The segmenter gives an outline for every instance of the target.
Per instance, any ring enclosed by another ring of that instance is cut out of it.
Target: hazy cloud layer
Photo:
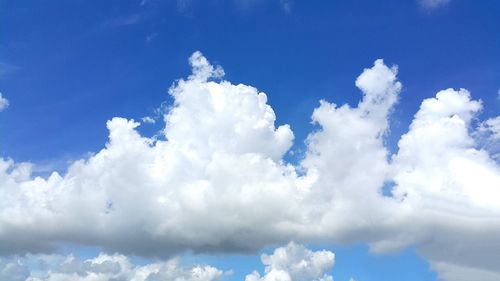
[[[193,74],[175,83],[169,91],[175,102],[164,116],[164,140],[141,136],[136,129],[140,123],[122,118],[114,118],[107,122],[109,140],[105,147],[91,157],[73,163],[64,176],[54,172],[48,179],[31,176],[32,164],[0,159],[0,252],[6,254],[52,250],[67,242],[95,245],[111,251],[144,255],[170,255],[183,250],[226,252],[256,250],[272,243],[285,243],[291,240],[304,242],[329,240],[336,243],[367,242],[373,251],[384,252],[415,246],[447,280],[460,281],[453,272],[460,271],[499,274],[496,262],[500,259],[500,168],[488,149],[479,149],[474,136],[486,130],[495,136],[495,117],[476,128],[471,125],[482,108],[481,102],[473,99],[468,91],[447,89],[423,101],[407,133],[400,138],[398,153],[390,155],[384,145],[390,114],[398,100],[402,85],[397,79],[398,68],[387,66],[379,59],[356,79],[356,86],[362,91],[362,98],[356,107],[322,101],[312,114],[312,121],[321,128],[307,136],[307,153],[297,166],[285,163],[283,159],[295,138],[289,125],[275,125],[275,115],[264,94],[253,87],[221,80],[224,74],[221,67],[211,65],[198,51],[190,58]],[[272,258],[264,262],[271,272],[279,272]],[[382,196],[382,187],[392,185],[392,196]],[[272,278],[265,274],[249,276],[255,280]]]

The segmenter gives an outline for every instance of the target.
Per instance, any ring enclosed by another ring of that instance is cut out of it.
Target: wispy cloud
[[[139,13],[135,14],[127,15],[120,16],[106,20],[102,25],[103,28],[114,28],[133,25],[140,23],[143,19],[143,14]]]
[[[293,4],[292,0],[280,0],[280,3],[283,9],[286,13],[291,13],[292,9],[292,2]]]
[[[158,33],[152,33],[146,36],[146,42],[148,43],[155,39],[158,35]]]
[[[245,10],[249,10],[253,8],[257,5],[266,1],[263,0],[234,0],[232,1],[238,9]],[[190,12],[197,1],[195,0],[176,0],[177,11],[186,14],[191,15]],[[274,3],[278,3],[284,12],[288,14],[292,12],[293,4],[293,0],[274,0]]]
[[[0,77],[3,77],[13,72],[17,71],[20,67],[17,66],[9,63],[4,62],[0,62]]]
[[[420,4],[424,7],[426,8],[433,9],[441,7],[447,5],[452,0],[419,0]]]
[[[193,0],[177,0],[176,3],[177,7],[177,11],[181,13],[184,13],[190,10],[192,5]]]

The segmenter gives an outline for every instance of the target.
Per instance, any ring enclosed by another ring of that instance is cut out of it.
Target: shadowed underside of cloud
[[[50,251],[67,242],[99,246],[109,251],[147,256],[168,256],[187,249],[197,252],[232,252],[255,251],[267,245],[294,241],[307,242],[330,240],[335,243],[367,242],[373,251],[384,252],[415,246],[447,280],[459,281],[452,272],[483,272],[483,279],[499,274],[497,262],[500,258],[500,168],[487,149],[480,149],[473,135],[480,134],[492,139],[500,133],[493,118],[476,128],[470,124],[482,107],[481,102],[472,99],[468,91],[447,89],[423,101],[408,130],[399,140],[399,152],[390,156],[384,145],[390,114],[397,101],[402,85],[397,79],[398,68],[387,66],[379,59],[356,79],[356,86],[362,91],[362,98],[356,107],[321,101],[311,118],[321,128],[307,136],[307,153],[298,165],[286,164],[282,159],[292,145],[294,136],[289,125],[276,126],[274,110],[267,103],[267,96],[253,87],[222,80],[224,73],[221,67],[212,66],[198,51],[190,57],[193,74],[175,83],[169,91],[175,102],[164,115],[163,140],[141,136],[136,129],[140,123],[122,118],[114,118],[107,122],[109,140],[105,147],[91,157],[73,163],[64,176],[55,172],[47,179],[31,176],[32,164],[0,159],[0,251],[3,255]],[[287,278],[268,259],[269,275],[251,274],[247,280],[269,279],[270,274]],[[389,182],[394,185],[391,196],[384,196],[381,189]],[[329,280],[318,274],[314,280]]]

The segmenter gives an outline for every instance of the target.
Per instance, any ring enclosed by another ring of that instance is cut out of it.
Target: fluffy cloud
[[[494,140],[500,140],[500,116],[493,118],[491,118],[485,121],[479,129],[482,132],[489,133],[491,138]]]
[[[320,127],[308,136],[306,153],[301,161],[295,165],[284,162],[283,157],[293,144],[294,136],[289,125],[275,125],[275,116],[265,94],[250,86],[223,81],[224,70],[211,64],[197,51],[190,59],[194,72],[188,78],[177,81],[169,91],[175,102],[164,114],[163,138],[147,138],[137,132],[138,122],[121,118],[108,120],[109,140],[103,149],[90,157],[73,163],[64,176],[55,172],[47,178],[31,177],[32,164],[0,159],[0,252],[4,254],[53,250],[67,242],[98,246],[110,251],[148,256],[168,256],[183,250],[227,252],[256,250],[276,242],[329,240],[338,243],[367,242],[373,251],[385,252],[413,246],[440,271],[458,268],[498,274],[500,220],[500,168],[489,149],[479,147],[474,135],[485,130],[495,135],[495,118],[482,122],[478,129],[473,126],[482,107],[466,90],[445,90],[423,101],[407,133],[400,138],[398,152],[391,156],[384,145],[391,113],[399,97],[402,85],[397,79],[398,68],[387,66],[379,59],[356,79],[356,85],[362,92],[361,101],[354,107],[322,101],[312,114],[312,121]],[[248,276],[255,279],[286,278],[282,271],[292,276],[295,271],[275,266],[275,259],[271,258],[264,262],[270,274]],[[292,243],[280,252],[298,251],[310,256],[309,252]],[[392,196],[384,196],[381,191],[386,184],[393,185]],[[450,272],[443,275],[449,280],[457,281]]]
[[[81,260],[73,256],[49,255],[30,255],[16,260],[0,261],[0,281],[65,281],[69,280],[76,281],[105,281],[112,280],[135,281],[173,280],[182,281],[212,281],[221,278],[225,272],[211,266],[203,265],[198,265],[190,267],[182,267],[179,263],[179,259],[174,259],[163,262],[152,263],[139,266],[133,265],[129,259],[125,256],[117,254],[113,255],[101,254],[93,259]]]
[[[245,281],[333,281],[332,276],[328,274],[334,264],[335,255],[331,252],[325,250],[314,252],[301,245],[290,242],[287,246],[275,249],[274,253],[270,255],[265,254],[260,257],[265,267],[265,274],[262,276],[256,271],[246,276]]]
[[[226,81],[218,83],[206,79],[222,75],[222,68],[212,67],[200,53],[195,53],[191,58],[193,73],[188,80],[181,80],[169,91],[176,101],[165,117],[165,141],[142,137],[135,129],[139,123],[121,118],[108,120],[109,140],[106,147],[88,159],[75,162],[64,176],[54,173],[46,179],[30,177],[31,165],[27,163],[17,164],[10,160],[0,161],[0,210],[0,251],[5,253],[49,250],[61,242],[73,242],[100,245],[110,250],[147,255],[168,255],[187,248],[203,251],[213,250],[226,251],[257,249],[270,242],[288,240],[293,232],[292,222],[300,217],[301,208],[296,206],[298,193],[294,167],[281,164],[281,158],[292,145],[293,134],[288,125],[274,127],[275,115],[268,103],[266,95],[249,86],[232,84]],[[275,202],[290,202],[287,209]]]
[[[1,95],[3,94],[1,92],[0,95],[0,111],[1,111],[8,107],[9,105],[9,101]]]
[[[482,108],[480,101],[472,100],[468,91],[448,89],[440,92],[433,98],[424,100],[411,125],[409,132],[402,136],[399,142],[399,151],[393,158],[391,179],[396,183],[393,192],[395,200],[401,201],[400,209],[408,212],[407,221],[393,229],[393,236],[378,242],[379,247],[398,247],[409,243],[419,245],[418,249],[422,255],[437,264],[447,264],[447,268],[467,267],[478,272],[498,272],[498,265],[496,261],[500,259],[500,241],[496,235],[500,229],[500,206],[499,202],[500,170],[498,165],[485,150],[475,148],[475,141],[470,134],[471,128],[471,121]],[[455,275],[446,273],[446,280],[463,280],[450,277]],[[435,266],[440,271],[444,266]]]
[[[155,119],[149,116],[144,116],[146,117],[141,118],[142,122],[145,123],[149,124],[153,124],[157,121]]]
[[[46,255],[41,254],[7,259],[0,259],[0,281],[106,281],[110,280],[139,281],[173,280],[180,281],[214,281],[230,274],[230,271],[226,272],[208,265],[181,266],[180,258],[176,258],[165,261],[155,262],[136,265],[126,256],[118,254],[111,255],[102,253],[95,257],[83,260],[71,255],[65,256],[56,254]],[[334,265],[334,253],[325,250],[312,251],[299,244],[292,242],[285,246],[275,249],[273,254],[269,255],[263,254],[261,259],[265,267],[265,272],[262,278],[256,270],[245,277],[245,281],[256,281],[260,280],[275,281],[281,280],[294,281],[333,281],[332,277],[329,273]]]

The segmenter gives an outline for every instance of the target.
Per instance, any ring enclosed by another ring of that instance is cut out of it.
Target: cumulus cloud
[[[1,92],[0,95],[0,111],[2,111],[8,107],[9,105],[9,101],[4,97],[3,96]]]
[[[477,117],[483,106],[465,90],[446,89],[423,101],[408,130],[399,140],[397,153],[392,156],[384,145],[391,113],[398,100],[402,86],[397,77],[398,67],[388,67],[381,59],[363,71],[354,83],[363,93],[357,106],[340,105],[323,100],[313,112],[312,120],[320,128],[308,135],[306,154],[296,165],[284,162],[283,157],[293,144],[294,136],[289,125],[276,125],[274,111],[267,102],[267,95],[253,87],[223,80],[224,70],[219,66],[213,66],[198,51],[189,58],[194,72],[186,79],[180,79],[168,90],[175,103],[164,112],[163,138],[150,138],[140,135],[137,129],[140,123],[119,117],[108,121],[109,139],[104,148],[89,158],[74,162],[63,176],[56,172],[45,178],[31,176],[32,164],[0,159],[0,254],[52,251],[65,242],[99,246],[109,251],[149,256],[168,256],[187,249],[197,252],[232,252],[254,251],[268,245],[293,240],[301,242],[327,240],[337,243],[368,243],[375,252],[395,251],[412,245],[451,281],[457,281],[449,271],[459,267],[498,275],[498,266],[494,261],[500,260],[500,188],[500,168],[487,148],[479,148],[473,135],[484,129],[494,135],[496,121],[481,122]],[[280,252],[292,257],[295,251],[314,260],[314,254],[293,243],[264,260],[267,269],[263,276],[251,274],[252,280],[285,278],[306,274],[278,264]],[[382,189],[388,183],[394,186],[390,196],[383,196]],[[325,277],[316,270],[315,281]],[[327,258],[320,263],[328,265]]]
[[[261,256],[261,260],[265,267],[264,275],[262,276],[256,271],[246,276],[245,281],[333,281],[332,276],[328,273],[333,268],[335,255],[332,252],[324,250],[315,252],[310,250],[299,244],[291,242],[287,246],[275,249],[273,254],[269,255],[265,254]]]
[[[485,133],[490,134],[490,137],[494,140],[500,140],[500,116],[496,116],[498,117],[488,119],[483,123],[479,129],[479,131]]]
[[[207,79],[220,77],[222,70],[209,64],[198,52],[190,58],[194,73],[186,80],[181,80],[169,90],[176,102],[164,117],[166,124],[164,131],[166,141],[158,141],[140,136],[135,129],[139,123],[121,118],[108,120],[109,140],[106,147],[88,159],[77,161],[70,166],[66,175],[54,173],[46,179],[30,177],[32,165],[5,160],[0,161],[0,209],[0,241],[0,251],[5,253],[49,250],[61,242],[90,243],[114,250],[149,255],[168,255],[183,249],[229,251],[259,248],[271,241],[282,241],[281,235],[292,234],[293,228],[287,224],[288,218],[296,218],[300,208],[284,208],[276,203],[285,200],[293,207],[297,189],[294,183],[296,177],[293,167],[281,164],[281,158],[292,145],[293,135],[288,125],[274,127],[275,115],[268,103],[266,95],[249,86],[232,84],[226,81],[214,82]]]
[[[35,255],[29,254],[23,257],[0,259],[0,281],[61,281],[65,280],[80,281],[114,280],[133,281],[175,280],[180,281],[214,281],[230,275],[233,271],[224,271],[209,265],[201,265],[183,266],[179,257],[164,261],[135,264],[126,256],[119,254],[112,255],[101,253],[96,257],[83,260],[73,255],[65,255],[52,254],[48,255],[40,254]],[[265,280],[270,281],[333,281],[330,272],[334,264],[334,253],[325,250],[313,251],[308,249],[302,245],[291,242],[287,245],[276,249],[272,255],[262,254],[261,259],[265,267],[264,274],[261,278],[257,270],[247,275],[245,281],[251,281]]]
[[[144,116],[146,117],[141,118],[142,122],[148,124],[153,124],[157,121],[152,117],[148,116]]]
[[[214,267],[206,265],[197,265],[189,267],[180,266],[179,259],[172,259],[167,261],[151,263],[139,266],[132,264],[128,257],[118,254],[110,255],[101,253],[98,257],[82,260],[72,255],[67,256],[57,255],[31,255],[21,258],[4,261],[0,260],[0,281],[64,281],[68,280],[77,281],[105,281],[112,280],[135,281],[175,280],[180,281],[212,281],[220,278],[226,273]]]
[[[493,260],[500,260],[500,248],[494,233],[498,233],[500,226],[499,214],[500,170],[498,165],[487,151],[475,148],[475,141],[470,134],[471,122],[482,108],[481,102],[471,99],[469,91],[448,89],[438,93],[436,97],[424,100],[411,125],[409,132],[402,136],[399,142],[399,152],[393,156],[392,178],[396,185],[393,193],[396,200],[402,201],[401,210],[409,210],[407,222],[398,226],[394,233],[404,233],[400,239],[388,238],[379,243],[381,247],[392,246],[399,243],[405,245],[410,241],[417,246],[421,254],[436,263],[474,268],[480,271],[498,271],[498,264]],[[446,280],[457,280],[451,277]],[[399,229],[406,229],[405,233]]]

